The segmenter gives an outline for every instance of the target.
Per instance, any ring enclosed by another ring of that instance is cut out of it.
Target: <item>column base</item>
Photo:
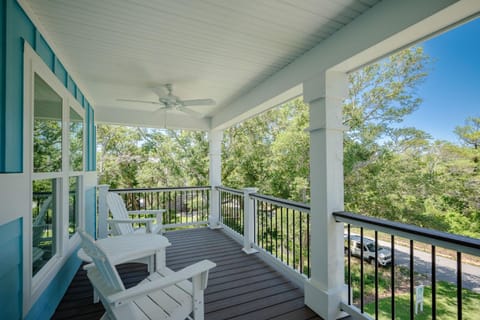
[[[214,230],[218,229],[222,229],[224,227],[222,226],[218,223],[216,224],[208,224],[208,228]]]
[[[242,248],[242,251],[248,255],[256,253],[260,252],[256,249],[252,248]]]
[[[310,279],[305,282],[304,290],[305,304],[314,311],[321,317],[326,320],[332,320],[342,318],[349,315],[340,310],[340,301],[347,301],[347,294],[348,288],[345,284],[338,288],[327,291],[320,288],[319,284],[314,282]]]

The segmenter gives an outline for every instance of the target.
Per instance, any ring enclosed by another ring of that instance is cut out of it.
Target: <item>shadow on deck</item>
[[[246,319],[250,320],[271,319],[299,320],[314,319],[321,319],[312,310],[305,306],[303,293],[283,276],[254,255],[247,255],[242,252],[240,245],[221,231],[204,228],[167,232],[166,236],[172,244],[167,250],[167,265],[174,271],[204,259],[208,259],[216,263],[217,267],[210,272],[208,286],[205,293],[205,319],[209,320],[220,319]],[[55,313],[52,319],[99,319],[102,315],[104,310],[101,304],[93,304],[92,289],[84,271],[80,268]],[[126,264],[117,266],[126,287],[131,287],[147,276],[146,266],[141,264]]]

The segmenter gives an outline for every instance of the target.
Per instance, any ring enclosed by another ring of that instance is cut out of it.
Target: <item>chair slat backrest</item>
[[[52,202],[52,196],[48,196],[43,202],[39,210],[39,212],[37,216],[34,220],[32,224],[32,225],[37,226],[45,224],[45,217],[48,210]]]
[[[124,202],[122,198],[117,194],[112,192],[108,192],[106,199],[107,200],[107,204],[112,215],[114,219],[129,219],[129,215]],[[114,225],[113,230],[115,235],[123,235],[135,232],[132,224],[124,223],[120,223],[122,224]]]
[[[82,241],[81,245],[86,254],[91,258],[102,278],[102,283],[91,283],[100,291],[106,290],[110,292],[124,291],[125,288],[117,271],[114,265],[112,264],[103,250],[95,244],[95,242],[91,236],[87,234],[82,230],[78,230]],[[98,287],[101,285],[106,287],[104,288]]]

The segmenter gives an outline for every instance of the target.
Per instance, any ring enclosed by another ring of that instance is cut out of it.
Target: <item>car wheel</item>
[[[375,266],[375,259],[373,258],[371,258],[369,262],[372,266]]]

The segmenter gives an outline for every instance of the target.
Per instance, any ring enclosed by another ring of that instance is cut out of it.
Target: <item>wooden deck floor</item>
[[[241,246],[219,230],[215,231],[205,228],[169,232],[165,234],[173,245],[167,249],[167,265],[174,270],[178,270],[190,264],[205,259],[209,259],[218,265],[210,272],[208,287],[205,293],[205,316],[206,320],[223,319],[246,319],[250,320],[271,319],[299,320],[314,319],[320,319],[313,311],[304,305],[302,292],[285,278],[254,255],[245,255],[241,250]],[[102,304],[92,304],[92,289],[84,271],[80,269],[55,313],[52,319],[99,319],[103,313]],[[147,276],[146,265],[136,264],[127,264],[117,267],[127,288],[134,285]]]

